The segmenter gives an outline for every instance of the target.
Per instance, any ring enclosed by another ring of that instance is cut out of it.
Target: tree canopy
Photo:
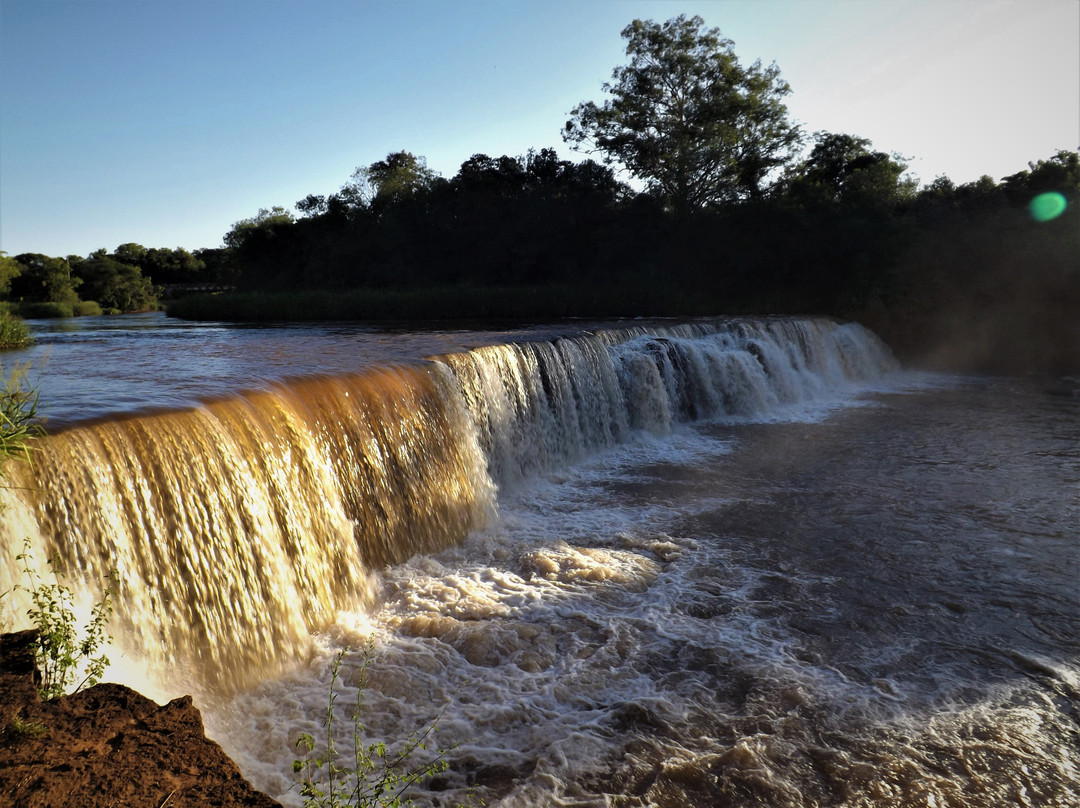
[[[224,243],[229,247],[236,248],[258,233],[265,233],[272,230],[275,226],[291,224],[294,220],[291,213],[281,206],[274,206],[270,209],[260,208],[256,216],[236,222],[224,237]]]
[[[351,189],[358,197],[373,206],[379,207],[411,197],[430,189],[438,178],[438,174],[427,166],[425,159],[403,150],[388,155],[386,159],[356,169],[352,176],[352,182],[346,186],[346,194]]]
[[[806,160],[796,167],[788,181],[788,192],[799,201],[879,205],[894,204],[913,195],[917,185],[915,180],[903,177],[908,166],[899,156],[871,150],[871,141],[855,136],[821,131],[814,134],[815,144]],[[936,190],[943,191],[945,186],[939,182]]]
[[[611,81],[601,86],[612,97],[601,105],[588,101],[575,106],[562,136],[579,150],[602,153],[607,161],[619,163],[677,212],[732,200],[761,198],[771,171],[784,164],[802,139],[798,127],[790,121],[782,99],[791,92],[775,64],[763,68],[758,61],[746,68],[740,64],[729,41],[715,28],[705,28],[703,18],[681,15],[664,23],[635,20],[623,30],[629,64],[614,68]]]
[[[858,317],[910,347],[948,336],[959,322],[1026,336],[1027,354],[984,338],[985,350],[1030,360],[1032,367],[1080,368],[1080,272],[1080,155],[1063,150],[999,181],[987,176],[959,185],[942,175],[918,190],[904,158],[854,134],[817,131],[804,152],[802,136],[783,103],[790,90],[776,66],[740,65],[731,42],[697,17],[679,16],[664,23],[636,20],[623,30],[628,59],[603,86],[609,100],[577,104],[562,136],[576,151],[602,155],[603,162],[562,160],[553,148],[529,149],[523,156],[472,154],[454,176],[442,177],[421,156],[402,149],[359,167],[335,193],[305,195],[291,210],[274,206],[233,224],[220,247],[195,251],[149,248],[132,242],[87,256],[0,255],[0,309],[34,317],[149,309],[167,295],[191,317],[201,298],[175,299],[211,286],[233,288],[224,295],[205,295],[208,316],[229,318],[229,300],[275,298],[274,316],[294,317],[299,298],[326,301],[321,317],[508,317],[682,315],[748,312],[817,312]],[[633,188],[619,181],[615,168],[640,180]],[[355,292],[368,300],[361,312],[350,307]]]
[[[108,255],[103,248],[91,254],[86,260],[80,261],[72,267],[72,272],[81,282],[79,293],[83,299],[96,301],[103,309],[127,312],[152,308],[156,303],[156,293],[151,280],[144,276],[138,266],[124,263],[113,256]],[[139,245],[126,244],[117,249],[120,255],[138,255],[136,251],[122,249]]]
[[[22,266],[21,272],[10,280],[10,294],[13,299],[24,299],[52,303],[71,303],[78,300],[77,288],[83,281],[73,274],[70,264],[66,259],[31,253],[26,253],[15,256],[15,261]]]

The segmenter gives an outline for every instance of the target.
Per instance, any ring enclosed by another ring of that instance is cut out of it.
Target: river
[[[430,749],[447,748],[450,767],[416,795],[422,805],[452,805],[472,794],[492,806],[1078,806],[1080,794],[1080,380],[942,375],[900,370],[864,331],[823,321],[737,321],[693,329],[657,324],[414,333],[342,326],[239,328],[175,323],[158,315],[43,331],[42,396],[61,429],[38,460],[39,499],[15,504],[12,520],[92,573],[117,564],[139,580],[118,603],[118,642],[138,673],[117,672],[165,696],[193,690],[210,731],[256,785],[287,804],[300,804],[292,768],[300,732],[322,738],[333,659],[341,652],[339,730],[350,738],[349,705],[361,695],[364,739],[400,739],[438,719]],[[349,475],[373,500],[320,509]],[[375,653],[358,690],[366,646]],[[260,476],[283,480],[256,493]],[[434,366],[404,365],[437,353]],[[302,481],[317,497],[290,493]]]

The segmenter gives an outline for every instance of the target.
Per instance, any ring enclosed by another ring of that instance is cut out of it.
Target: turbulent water
[[[210,730],[258,786],[287,803],[300,803],[291,766],[299,733],[323,734],[332,659],[341,648],[375,647],[362,694],[365,738],[402,739],[439,717],[433,747],[449,748],[450,768],[416,796],[423,804],[452,805],[472,795],[500,806],[921,806],[1080,806],[1080,382],[943,376],[902,373],[874,337],[857,326],[810,320],[763,320],[617,330],[457,351],[422,364],[276,383],[185,411],[107,419],[68,428],[49,440],[4,519],[9,554],[23,532],[95,577],[119,567],[123,589],[117,631],[128,656],[147,661],[161,690],[195,689]],[[344,655],[338,704],[353,702],[365,653]],[[343,707],[338,725],[345,743],[354,731]]]

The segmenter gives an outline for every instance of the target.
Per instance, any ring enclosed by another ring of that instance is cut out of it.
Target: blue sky
[[[604,99],[599,86],[625,58],[620,31],[634,18],[664,20],[681,13],[698,14],[732,40],[742,62],[776,62],[793,89],[788,108],[808,132],[826,130],[868,137],[878,149],[903,153],[924,183],[943,173],[962,183],[988,173],[997,180],[1061,149],[1080,149],[1080,0],[714,0],[710,2],[603,0],[330,2],[111,0],[0,0],[0,251],[82,255],[132,240],[149,247],[214,247],[233,223],[271,205],[290,206],[309,193],[332,194],[355,169],[402,148],[427,158],[430,167],[448,177],[473,153],[512,154],[550,146],[570,158],[559,132],[576,102]]]

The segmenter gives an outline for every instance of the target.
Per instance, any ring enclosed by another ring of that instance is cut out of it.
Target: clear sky
[[[273,205],[289,207],[307,194],[336,192],[354,170],[402,148],[427,158],[429,166],[449,178],[472,153],[516,155],[548,146],[571,158],[559,135],[572,107],[582,100],[604,101],[600,85],[625,58],[620,31],[634,18],[665,20],[681,13],[698,14],[730,39],[741,62],[776,62],[793,91],[787,106],[807,132],[826,130],[870,138],[876,149],[901,152],[924,183],[943,173],[959,184],[988,174],[998,180],[1062,149],[1080,149],[1080,0],[530,0],[403,0],[389,1],[161,0],[113,1],[0,0],[0,251],[82,255],[132,240],[149,247],[217,247],[232,223]]]

